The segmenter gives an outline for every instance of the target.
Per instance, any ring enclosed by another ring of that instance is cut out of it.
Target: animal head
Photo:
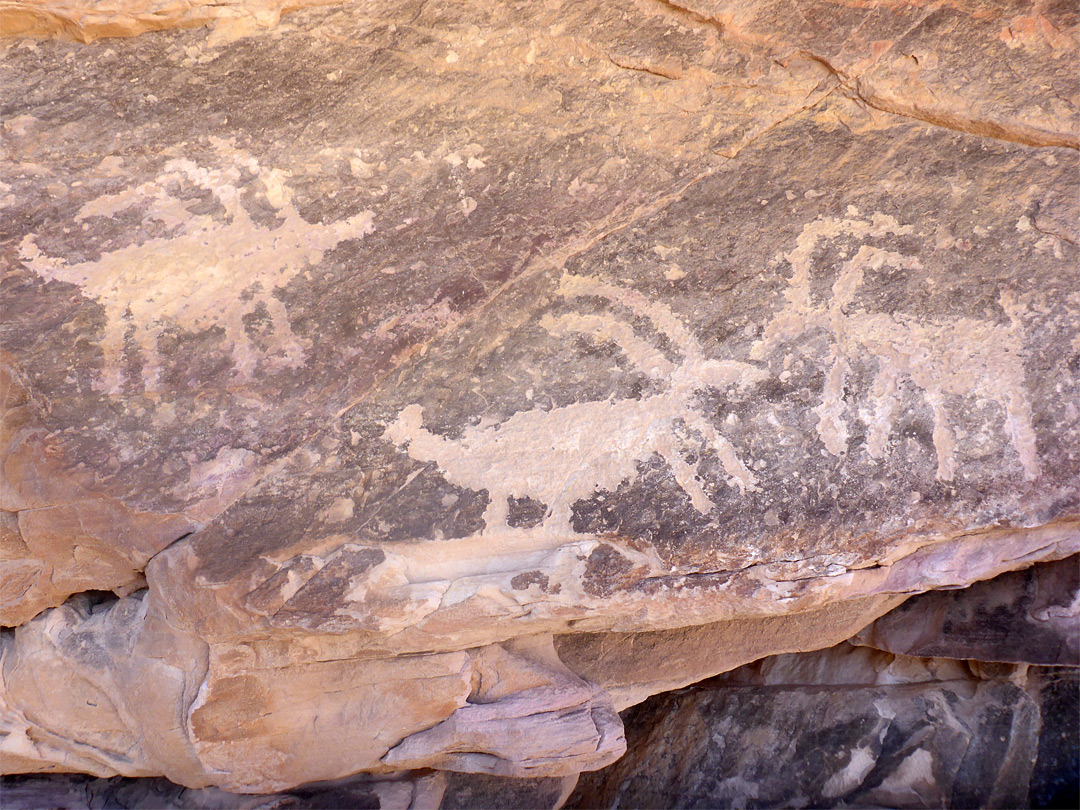
[[[541,324],[552,334],[576,332],[598,339],[614,341],[638,371],[665,382],[669,391],[679,396],[689,396],[696,390],[707,387],[725,387],[732,384],[744,386],[760,382],[766,375],[766,371],[750,364],[731,360],[722,361],[706,358],[702,345],[680,317],[666,304],[648,299],[640,293],[590,276],[564,274],[557,290],[565,298],[597,297],[613,303],[646,320],[681,357],[681,361],[673,361],[652,342],[639,336],[628,321],[611,315],[591,315],[567,314],[557,317],[546,315]]]

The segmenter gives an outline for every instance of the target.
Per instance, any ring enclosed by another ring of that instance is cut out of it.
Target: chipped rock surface
[[[897,625],[948,611],[933,589],[958,589],[1016,571],[1015,601],[1068,655],[1076,602],[1061,601],[1048,566],[1080,551],[1080,202],[1076,11],[1062,4],[967,2],[351,2],[275,20],[287,4],[3,3],[0,743],[4,771],[166,778],[186,787],[263,794],[364,772],[384,776],[429,771],[536,778],[545,803],[560,803],[573,776],[618,760],[627,746],[617,711],[769,655],[859,640],[892,653],[966,657],[915,643]],[[1037,716],[1029,686],[963,683],[985,698],[957,728],[1003,706]],[[70,41],[223,20],[213,30],[175,30],[87,44]]]

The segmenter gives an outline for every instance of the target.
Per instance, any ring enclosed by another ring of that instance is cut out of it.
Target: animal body
[[[671,309],[635,292],[593,277],[567,274],[560,280],[559,293],[567,298],[600,297],[650,322],[682,356],[675,362],[635,331],[628,321],[605,314],[570,313],[542,318],[541,325],[554,336],[576,334],[616,343],[633,366],[662,383],[660,392],[641,398],[580,402],[553,409],[521,411],[500,423],[485,422],[466,428],[459,439],[446,439],[423,428],[423,410],[417,403],[404,408],[383,435],[418,461],[435,462],[449,481],[474,490],[487,489],[490,501],[484,516],[488,533],[506,527],[509,497],[530,497],[548,506],[545,528],[571,532],[572,504],[602,489],[613,490],[637,474],[637,465],[656,455],[662,457],[694,507],[704,515],[714,507],[693,467],[683,457],[695,436],[716,453],[731,483],[744,493],[756,490],[756,477],[737,455],[733,446],[695,406],[696,393],[709,387],[744,386],[761,380],[765,372],[747,363],[706,358],[698,341]]]

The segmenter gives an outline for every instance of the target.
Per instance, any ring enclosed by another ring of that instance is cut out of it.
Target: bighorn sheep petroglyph
[[[73,283],[104,307],[106,324],[101,344],[105,365],[95,386],[110,394],[123,391],[125,342],[130,332],[142,355],[142,385],[148,391],[158,388],[163,358],[158,350],[158,340],[169,328],[196,333],[218,328],[223,332],[222,346],[232,357],[235,378],[251,380],[258,368],[300,366],[305,351],[292,331],[283,301],[275,294],[303,270],[322,261],[323,254],[345,240],[360,238],[375,230],[370,210],[327,225],[307,223],[293,205],[288,172],[261,167],[251,156],[219,139],[213,139],[227,167],[212,170],[187,159],[170,159],[157,179],[120,193],[102,196],[84,205],[77,218],[109,217],[137,205],[146,207],[146,216],[180,232],[103,253],[97,260],[71,264],[42,252],[31,233],[20,245],[22,260],[45,280]],[[263,196],[283,221],[274,228],[256,224],[241,201],[241,169],[246,169],[260,178]],[[190,212],[193,200],[181,198],[195,189],[207,190],[221,207],[224,218]],[[259,347],[249,338],[244,317],[264,311],[270,322]]]
[[[1000,294],[1000,304],[1009,319],[1008,325],[966,317],[936,320],[864,310],[855,300],[868,274],[887,268],[902,272],[924,270],[919,259],[867,243],[869,239],[910,234],[912,226],[901,226],[893,217],[877,214],[869,221],[823,217],[805,225],[794,250],[784,255],[793,270],[785,294],[786,303],[767,326],[760,341],[752,347],[751,358],[764,360],[785,343],[798,342],[817,330],[829,335],[826,380],[821,402],[817,409],[819,434],[828,451],[838,456],[848,449],[849,438],[844,388],[854,359],[869,354],[877,366],[871,390],[872,415],[862,415],[869,428],[865,450],[875,461],[887,457],[889,437],[902,403],[899,385],[905,377],[922,391],[934,417],[933,441],[937,457],[937,479],[951,482],[956,474],[958,437],[949,419],[947,396],[977,397],[999,404],[1005,411],[1005,428],[1028,480],[1039,476],[1039,463],[1024,377],[1022,311],[1008,292]],[[842,263],[827,302],[815,303],[810,292],[815,253],[825,240],[848,237],[861,242],[853,256]]]
[[[756,490],[756,478],[708,418],[697,409],[695,394],[708,387],[744,386],[762,380],[766,372],[747,363],[706,358],[701,344],[670,308],[629,289],[589,276],[564,274],[557,291],[566,298],[599,297],[648,322],[682,355],[675,362],[636,332],[630,323],[606,313],[546,315],[540,323],[553,336],[577,334],[615,343],[635,368],[664,384],[660,392],[641,398],[580,402],[552,409],[520,411],[501,423],[482,422],[468,428],[454,441],[425,430],[421,405],[408,405],[386,429],[384,436],[419,461],[436,463],[446,478],[455,484],[488,492],[489,503],[484,516],[488,533],[506,527],[509,497],[531,497],[548,506],[545,528],[571,532],[572,505],[600,489],[612,490],[638,473],[637,466],[655,454],[663,458],[694,507],[704,515],[714,508],[694,468],[683,458],[684,444],[703,440],[717,455],[730,481],[743,493]]]

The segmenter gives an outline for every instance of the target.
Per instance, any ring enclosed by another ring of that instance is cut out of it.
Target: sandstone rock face
[[[602,685],[620,710],[635,705],[651,695],[680,688],[758,659],[777,649],[811,650],[849,638],[853,628],[864,626],[875,616],[904,601],[904,596],[879,597],[842,601],[817,610],[785,615],[716,622],[671,630],[613,633],[585,633],[561,636],[555,644],[560,657],[571,669],[590,681]]]
[[[961,662],[895,656],[845,645],[825,652],[772,658],[680,693],[653,698],[627,714],[629,749],[626,758],[603,772],[586,774],[567,807],[720,807],[839,806],[880,807],[1066,807],[1076,802],[1075,784],[1058,784],[1055,774],[1075,772],[1079,765],[1074,729],[1079,721],[1077,670],[1060,668],[1006,671],[994,678],[976,677]]]
[[[4,159],[0,186],[3,304],[0,608],[0,750],[4,771],[166,777],[179,785],[259,794],[368,771],[411,803],[436,794],[386,777],[425,769],[549,780],[544,801],[557,805],[569,779],[617,760],[626,745],[618,710],[771,654],[819,649],[853,636],[893,652],[998,659],[970,635],[990,597],[933,594],[881,619],[915,593],[959,588],[1080,552],[1080,294],[1078,290],[1076,11],[1053,4],[769,2],[360,2],[292,13],[277,26],[167,32],[91,45],[23,38],[4,41]],[[87,39],[203,20],[234,8],[257,18],[263,6],[186,4],[159,15],[154,5],[35,6],[70,22],[11,29]],[[1066,564],[1019,574],[1007,597],[1054,639],[1053,664],[1070,655],[1075,609]],[[1020,686],[989,685],[958,729],[994,710],[1036,723],[1038,699]],[[945,612],[953,623],[922,648],[900,626]],[[954,768],[932,795],[967,796]],[[968,625],[938,599],[970,598]],[[127,22],[94,29],[97,12]]]

